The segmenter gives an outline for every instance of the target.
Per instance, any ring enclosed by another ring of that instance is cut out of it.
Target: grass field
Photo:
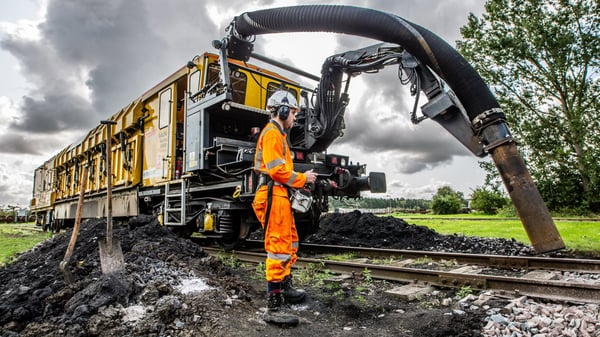
[[[524,228],[519,219],[510,219],[491,216],[475,215],[467,214],[461,215],[420,215],[395,213],[393,216],[404,219],[408,223],[427,227],[441,234],[456,234],[468,236],[475,236],[497,238],[514,239],[529,245],[530,243]],[[564,241],[567,249],[600,255],[600,221],[586,221],[586,219],[566,219],[556,218],[555,221],[556,226]]]
[[[35,231],[35,224],[0,224],[0,263],[3,264],[8,263],[13,260],[16,253],[27,251],[40,242],[52,236],[49,232]]]

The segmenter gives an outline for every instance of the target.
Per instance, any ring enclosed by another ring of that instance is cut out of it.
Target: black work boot
[[[282,292],[279,290],[272,291],[268,294],[267,303],[267,310],[264,315],[263,318],[264,321],[269,323],[280,324],[295,325],[299,324],[299,318],[294,315],[286,313],[282,310],[283,301],[284,301]]]
[[[300,303],[304,301],[306,297],[305,291],[300,289],[295,289],[292,284],[292,279],[291,275],[287,275],[284,279],[281,284],[283,294],[285,301],[289,303],[294,304]]]
[[[284,300],[281,291],[273,291],[268,294],[267,303],[267,310],[273,312],[278,311],[280,310]]]

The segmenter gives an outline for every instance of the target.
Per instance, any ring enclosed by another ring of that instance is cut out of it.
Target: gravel
[[[474,310],[478,303],[488,316],[484,319],[488,321],[481,331],[484,336],[537,337],[589,336],[596,337],[600,336],[600,323],[599,304],[549,303],[523,296],[509,300],[504,297],[497,297],[494,292],[488,291],[476,296],[468,296],[460,301],[460,306]],[[496,303],[505,301],[505,306],[490,305],[486,303],[495,301]]]

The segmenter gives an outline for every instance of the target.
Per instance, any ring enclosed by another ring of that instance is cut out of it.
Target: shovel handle
[[[89,165],[85,165],[84,167],[82,180],[80,188],[80,192],[77,207],[74,226],[68,247],[64,257],[60,264],[60,268],[63,273],[68,273],[67,266],[69,260],[72,254],[75,245],[79,230],[81,222],[82,211],[84,198],[88,179]]]
[[[100,123],[106,125],[106,160],[107,182],[107,233],[106,238],[107,246],[110,250],[112,246],[112,167],[111,163],[112,151],[112,125],[116,124],[116,121],[105,120]]]

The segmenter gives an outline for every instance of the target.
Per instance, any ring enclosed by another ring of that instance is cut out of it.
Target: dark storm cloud
[[[446,154],[442,151],[429,151],[427,152],[411,153],[395,156],[396,160],[392,160],[392,165],[397,172],[405,174],[410,174],[419,172],[427,169],[431,169],[441,165],[450,163],[452,159],[451,155]],[[390,157],[394,159],[394,156]]]
[[[479,10],[474,14],[479,14],[483,12],[483,1],[479,0],[446,0],[442,1],[436,0],[399,0],[395,1],[379,0],[366,0],[361,2],[367,7],[377,9],[397,15],[413,23],[421,26],[429,30],[443,39],[451,45],[455,45],[456,40],[461,39],[459,28],[466,24],[468,15],[475,8]]]
[[[37,40],[25,40],[15,36],[7,36],[0,43],[0,47],[12,53],[20,62],[22,74],[33,84],[34,89],[24,96],[20,104],[20,115],[9,126],[24,132],[44,134],[73,130],[83,132],[92,127],[100,120],[114,113],[183,65],[196,54],[211,50],[210,41],[223,35],[208,18],[203,3],[190,0],[167,2],[156,0],[117,0],[107,2],[103,0],[78,1],[72,0],[62,1],[49,0],[45,20],[40,26],[41,38]],[[0,151],[9,151],[8,146],[1,146]]]
[[[65,92],[46,92],[41,99],[37,99],[27,96],[23,96],[23,111],[26,112],[17,122],[13,122],[11,126],[19,130],[43,134],[72,129],[76,129],[89,126],[90,122],[94,120],[89,118],[93,115],[88,103],[80,96],[65,91]]]
[[[0,136],[0,153],[19,154],[19,155],[26,154],[38,155],[52,150],[62,144],[62,140],[52,135],[36,135],[28,133],[23,134],[12,130],[9,130]],[[18,160],[11,164],[17,167],[22,165],[24,161]]]
[[[39,154],[39,152],[35,145],[28,141],[27,141],[25,137],[19,134],[9,133],[0,136],[0,152],[4,153],[23,154]]]

